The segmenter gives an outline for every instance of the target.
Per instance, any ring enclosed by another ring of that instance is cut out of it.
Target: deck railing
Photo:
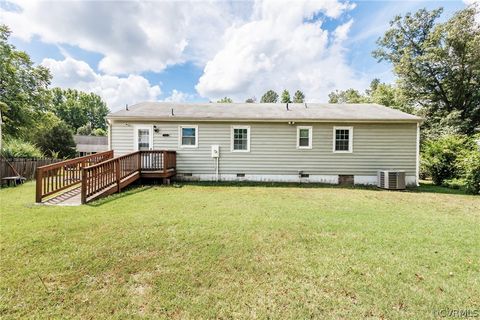
[[[44,166],[38,167],[36,171],[36,202],[40,203],[44,198],[80,183],[82,179],[82,168],[90,166],[107,160],[113,158],[113,150],[108,151],[64,161]]]
[[[136,179],[144,172],[157,173],[161,176],[166,176],[169,171],[175,170],[176,166],[176,151],[150,150],[148,151],[139,151],[112,159],[87,167],[82,168],[82,179],[81,202],[86,203],[89,198],[97,194],[104,192],[114,193],[115,192],[120,192],[124,185],[123,181],[129,178]]]

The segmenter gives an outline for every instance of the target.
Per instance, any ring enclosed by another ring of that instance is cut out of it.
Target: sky
[[[351,88],[364,90],[374,77],[388,83],[394,83],[391,64],[377,62],[370,53],[376,48],[376,41],[388,29],[390,20],[396,15],[424,8],[431,9],[443,7],[442,21],[448,19],[456,11],[466,7],[466,3],[461,1],[307,1],[303,0],[289,1],[273,0],[255,1],[69,1],[0,0],[0,23],[8,25],[12,31],[10,42],[19,49],[27,52],[35,63],[48,67],[53,75],[52,86],[77,89],[96,93],[104,99],[112,111],[143,101],[199,102],[214,101],[227,95],[238,103],[255,96],[258,101],[263,93],[270,89],[280,92],[285,89],[291,92],[301,89],[309,102],[326,102],[330,91]]]

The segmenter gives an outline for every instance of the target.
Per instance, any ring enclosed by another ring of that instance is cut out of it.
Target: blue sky
[[[393,16],[425,7],[429,9],[444,7],[443,20],[466,6],[462,1],[314,1],[282,2],[278,1],[194,2],[181,1],[127,2],[82,2],[10,1],[0,0],[0,21],[9,25],[13,32],[11,41],[16,47],[29,53],[33,60],[50,68],[53,75],[53,85],[76,88],[101,94],[112,110],[144,100],[191,101],[207,101],[230,95],[237,102],[252,96],[260,97],[269,88],[279,91],[285,88],[291,91],[302,89],[310,101],[326,101],[329,91],[351,87],[364,89],[373,77],[388,82],[395,80],[388,63],[377,63],[371,55],[376,39],[383,34]]]

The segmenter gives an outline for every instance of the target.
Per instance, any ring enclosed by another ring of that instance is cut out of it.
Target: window
[[[334,140],[333,151],[341,153],[341,152],[348,153],[352,152],[353,150],[353,128],[351,127],[334,127],[334,131],[333,132],[334,136]]]
[[[232,135],[231,139],[232,145],[232,151],[239,152],[249,152],[250,150],[250,127],[248,126],[233,126],[232,129],[231,135]]]
[[[311,149],[312,147],[312,127],[310,126],[298,126],[297,129],[297,148],[302,149]]]
[[[181,147],[188,148],[196,148],[198,145],[198,127],[196,126],[180,126],[180,140],[179,142]]]

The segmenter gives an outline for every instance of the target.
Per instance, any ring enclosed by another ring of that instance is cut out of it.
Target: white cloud
[[[166,100],[163,101],[168,102],[185,102],[194,97],[190,94],[186,93],[173,89],[170,96],[164,99]]]
[[[347,62],[342,44],[348,37],[348,32],[353,22],[352,19],[339,26],[331,33],[324,29],[320,20],[311,18],[323,14],[332,19],[339,17],[345,12],[353,8],[351,4],[333,1],[319,2],[301,1],[289,2],[270,1],[256,2],[250,21],[229,28],[224,37],[224,46],[207,64],[196,88],[201,96],[213,98],[230,96],[237,100],[242,100],[249,96],[261,94],[270,88],[279,91],[285,88],[291,91],[298,89],[304,91],[309,101],[326,101],[328,92],[333,90],[351,87],[362,89],[368,85],[368,81],[354,72]]]
[[[104,75],[96,73],[86,62],[77,60],[67,56],[65,59],[60,61],[48,58],[43,60],[41,64],[49,68],[53,76],[52,85],[67,88],[73,88],[84,91],[96,93],[104,99],[111,110],[117,110],[122,108],[127,104],[132,104],[142,101],[157,100],[162,91],[158,85],[151,85],[147,79],[138,75],[130,75],[127,77],[121,77],[109,75]]]
[[[211,58],[222,44],[219,40],[225,29],[238,19],[230,14],[230,5],[220,2],[155,1],[151,2],[129,1],[64,1],[58,2],[46,1],[12,0],[21,9],[13,11],[0,10],[3,22],[11,27],[15,36],[28,40],[37,34],[43,42],[58,44],[68,44],[105,55],[99,64],[99,70],[109,74],[123,74],[150,71],[160,72],[168,66],[189,60],[203,65],[207,59]]]

